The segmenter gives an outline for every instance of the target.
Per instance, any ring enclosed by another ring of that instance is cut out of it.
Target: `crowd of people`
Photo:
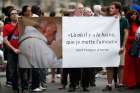
[[[3,26],[0,26],[0,29],[2,33],[4,45],[0,48],[4,50],[5,61],[7,59],[6,72],[6,85],[12,86],[14,92],[19,93],[19,87],[21,87],[22,93],[28,93],[30,90],[35,92],[36,91],[40,92],[47,89],[47,83],[48,83],[46,78],[47,74],[47,68],[44,68],[45,65],[50,65],[45,62],[48,54],[49,53],[53,54],[52,59],[55,55],[52,51],[47,45],[49,45],[55,40],[55,36],[57,32],[57,26],[54,22],[47,23],[43,20],[40,20],[38,24],[31,26],[26,27],[24,35],[25,36],[19,37],[20,32],[18,28],[18,17],[43,17],[44,15],[43,11],[41,11],[40,7],[36,6],[31,6],[25,5],[27,6],[23,6],[21,12],[16,9],[12,6],[6,7],[4,11],[5,17],[0,21],[3,21]],[[114,16],[115,18],[119,18],[120,22],[120,49],[118,52],[121,58],[119,67],[107,67],[106,69],[107,79],[107,83],[105,87],[102,91],[106,92],[107,91],[112,91],[113,85],[112,81],[114,80],[114,84],[115,88],[119,91],[124,91],[127,89],[140,88],[140,48],[138,56],[131,56],[128,51],[130,50],[134,41],[140,42],[140,14],[138,11],[129,9],[126,11],[122,9],[121,3],[117,2],[113,2],[109,6],[105,6],[95,5],[93,8],[89,7],[85,7],[82,3],[78,3],[73,13],[63,12],[63,16],[96,16],[101,17],[108,16]],[[96,80],[95,76],[99,71],[104,70],[101,68],[60,68],[61,74],[61,85],[58,89],[65,89],[68,83],[69,87],[68,92],[72,92],[76,91],[77,87],[80,87],[86,92],[90,91],[88,86],[96,86]],[[52,68],[52,83],[55,83],[55,68]],[[49,14],[51,17],[55,17],[55,11]],[[26,54],[26,57],[22,56],[21,53]],[[44,50],[50,51],[47,54]],[[27,55],[31,53],[35,55]],[[68,80],[68,74],[69,76],[69,83]],[[38,63],[40,60],[42,63]],[[25,39],[30,39],[28,41]],[[33,56],[30,58],[28,57]],[[22,42],[25,41],[27,42]],[[34,44],[33,42],[34,39]]]

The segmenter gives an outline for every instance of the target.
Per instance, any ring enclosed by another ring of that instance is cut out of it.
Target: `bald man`
[[[32,72],[32,77],[35,77],[33,78],[32,79],[33,83],[32,81],[31,87],[32,91],[37,92],[43,91],[44,88],[40,88],[40,84],[41,80],[39,76],[40,76],[40,73],[38,72],[40,69],[41,68],[55,68],[57,67],[56,62],[57,64],[56,56],[52,50],[48,45],[52,44],[52,42],[56,39],[57,27],[56,23],[49,21],[43,20],[43,17],[42,19],[38,18],[38,20],[34,21],[32,25],[33,26],[26,26],[24,31],[21,37],[20,36],[19,45],[20,52],[19,57],[19,62],[21,77],[21,81],[22,93],[26,93],[24,92],[28,91],[28,71],[31,70]]]
[[[21,51],[21,53],[19,55],[19,66],[22,68],[53,68],[55,65],[56,59],[56,55],[55,57],[54,53],[50,47],[47,46],[49,45],[55,40],[57,31],[57,27],[55,23],[51,22],[42,21],[40,22],[39,22],[33,26],[27,26],[25,27],[25,31],[23,35],[21,37],[19,41],[20,43],[19,48]]]

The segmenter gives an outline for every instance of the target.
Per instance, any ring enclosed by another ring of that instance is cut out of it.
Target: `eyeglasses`
[[[11,15],[17,15],[19,13],[11,13]]]
[[[83,7],[78,7],[78,9],[83,10]]]

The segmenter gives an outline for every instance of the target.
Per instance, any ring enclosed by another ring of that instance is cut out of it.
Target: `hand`
[[[116,18],[114,19],[118,19],[119,18],[118,15],[113,16]]]
[[[17,55],[18,54],[21,52],[19,49],[14,49],[14,51]]]
[[[114,16],[115,20],[114,22],[118,21],[120,18],[118,15],[116,15]]]
[[[119,53],[120,56],[124,51],[124,48],[122,48],[124,47],[120,48]]]

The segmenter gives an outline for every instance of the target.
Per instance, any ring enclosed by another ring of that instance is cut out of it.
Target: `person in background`
[[[101,5],[96,5],[93,7],[94,11],[94,16],[101,16],[101,7],[102,9]]]
[[[8,70],[9,70],[12,83],[12,87],[15,93],[19,93],[18,76],[18,55],[20,52],[20,50],[18,48],[18,41],[19,37],[18,24],[17,26],[18,20],[18,14],[16,9],[11,9],[10,11],[9,9],[8,17],[10,18],[11,22],[5,25],[4,24],[3,32],[3,36],[5,45],[8,47],[7,62]]]
[[[14,7],[12,6],[8,6],[4,8],[3,7],[2,11],[4,14],[5,15],[3,20],[4,24],[5,25],[11,22],[11,20],[9,16],[7,15],[9,15],[9,11],[12,9],[14,9]],[[4,84],[8,87],[12,87],[12,79],[11,79],[8,65],[6,65],[6,84]],[[8,60],[7,59],[8,50],[5,44],[3,44],[4,60]],[[2,30],[2,32],[3,32],[3,31]]]
[[[51,11],[50,13],[50,17],[55,17],[56,15],[55,11]]]
[[[21,15],[25,17],[31,17],[32,15],[32,11],[30,6],[26,5],[22,7],[22,10]]]
[[[43,16],[43,12],[41,11],[40,7],[36,6],[38,5],[33,5],[31,9],[32,13],[32,16],[35,17],[39,17]]]
[[[24,93],[28,92],[26,91],[28,88],[28,86],[27,85],[31,83],[31,87],[32,85],[32,77],[34,73],[33,74],[34,70],[33,69],[25,68],[20,68],[20,71],[21,75],[20,73],[21,79],[21,84],[22,92]],[[27,5],[24,5],[22,8],[20,15],[20,16],[25,17],[32,17],[32,15],[31,6]],[[37,73],[36,71],[37,75],[36,77],[38,78],[39,77],[38,73],[40,72]],[[26,78],[28,79],[26,82]],[[27,73],[28,75],[26,75]],[[29,76],[27,77],[25,76]]]
[[[2,65],[3,66],[4,60],[3,47],[3,28],[4,24],[1,20],[1,17],[0,19],[0,65]],[[0,69],[1,69],[1,68],[0,67]],[[4,69],[5,68],[3,68],[3,69]]]
[[[90,7],[85,7],[84,10],[84,14],[82,15],[87,16],[93,16],[94,14]]]
[[[51,83],[55,83],[55,78],[56,70],[55,72],[56,68],[51,68]],[[55,11],[51,11],[49,16],[51,17],[55,17],[56,15]]]
[[[1,20],[1,17],[0,20],[0,72],[2,68],[3,70],[4,57],[2,49],[3,39],[3,33],[2,35],[3,31],[3,28],[4,24]],[[0,89],[1,87],[1,80],[0,82]]]
[[[4,17],[4,21],[3,19],[4,23],[5,24],[12,22],[11,21],[9,17],[8,16],[8,12],[12,9],[14,9],[14,6],[8,6],[2,9],[2,14],[3,12],[5,16]]]
[[[136,34],[138,30],[139,25],[140,26],[139,22],[140,24],[139,16],[140,16],[138,12],[136,11],[131,10],[131,11],[128,12],[126,18],[127,16],[130,26],[130,30],[127,41],[126,46],[126,52],[125,59],[124,74],[124,81],[123,81],[125,86],[129,88],[134,88],[138,86],[140,86],[140,62],[139,58],[130,56],[128,53],[128,52],[131,47],[133,42],[136,38]]]
[[[104,16],[110,16],[110,13],[109,8],[111,7],[107,6],[103,6],[101,9],[101,15]]]

